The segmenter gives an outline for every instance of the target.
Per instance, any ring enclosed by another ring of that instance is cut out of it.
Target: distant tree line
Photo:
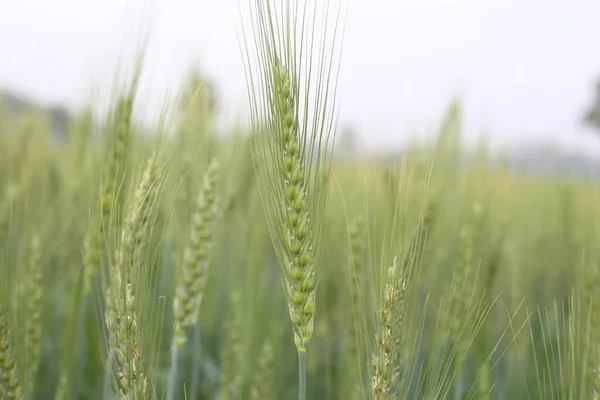
[[[587,111],[584,117],[584,122],[588,125],[600,130],[600,79],[598,79],[595,90],[596,94],[592,104]]]
[[[34,101],[23,96],[19,95],[7,90],[0,90],[0,111],[6,119],[13,120],[33,114],[46,115],[49,119],[51,133],[56,140],[64,141],[68,132],[68,128],[71,117],[68,108],[58,105],[51,105],[47,106],[38,104]]]

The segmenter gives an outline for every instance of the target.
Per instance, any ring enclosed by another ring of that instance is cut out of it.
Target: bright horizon
[[[568,1],[508,0],[350,0],[340,80],[340,127],[353,126],[361,135],[361,142],[368,147],[383,147],[403,142],[416,132],[434,133],[450,100],[458,94],[463,101],[465,134],[471,140],[483,132],[491,134],[492,142],[513,146],[540,141],[559,144],[565,148],[600,154],[600,138],[582,125],[581,118],[593,98],[596,79],[600,77],[600,52],[595,51],[600,33],[600,2],[589,0]],[[93,87],[100,87],[102,96],[109,95],[119,60],[131,66],[139,41],[138,28],[150,19],[150,39],[142,85],[141,105],[155,111],[169,86],[174,90],[194,61],[215,85],[226,117],[230,120],[244,112],[246,105],[246,88],[236,29],[239,15],[237,0],[202,2],[183,0],[128,1],[21,0],[2,4],[0,16],[0,87],[30,96],[45,103],[56,103],[76,108],[85,104]]]

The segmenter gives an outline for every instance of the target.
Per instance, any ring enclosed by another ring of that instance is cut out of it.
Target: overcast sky
[[[435,129],[449,101],[457,94],[463,99],[467,135],[472,138],[482,133],[490,134],[494,142],[516,145],[543,139],[574,148],[600,150],[600,141],[581,125],[581,116],[594,95],[595,80],[600,77],[600,0],[350,0],[340,81],[341,123],[355,125],[366,145],[388,145]],[[110,92],[113,75],[120,60],[130,63],[138,41],[140,24],[151,21],[151,34],[143,87],[144,99],[156,106],[169,85],[175,87],[190,64],[196,61],[216,84],[226,115],[242,113],[246,102],[244,76],[237,36],[238,0],[0,0],[0,85],[37,98],[44,102],[57,102],[76,107],[88,100],[92,86],[99,86],[105,95]]]

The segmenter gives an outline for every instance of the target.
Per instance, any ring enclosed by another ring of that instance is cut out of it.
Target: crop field
[[[595,400],[600,398],[600,298],[593,296],[600,283],[600,187],[597,182],[557,177],[524,176],[515,172],[482,141],[469,157],[462,147],[461,102],[451,102],[433,140],[387,156],[338,151],[336,144],[336,70],[343,63],[340,27],[319,28],[321,10],[298,7],[302,2],[251,1],[252,26],[246,26],[240,48],[245,63],[252,127],[219,127],[209,87],[198,74],[185,81],[176,100],[149,127],[137,121],[136,111],[144,102],[137,89],[144,57],[129,76],[121,76],[108,113],[100,114],[87,108],[70,120],[65,141],[55,141],[48,116],[35,110],[14,119],[0,100],[0,399],[43,400],[184,399],[259,400],[408,399],[493,400],[510,399]]]

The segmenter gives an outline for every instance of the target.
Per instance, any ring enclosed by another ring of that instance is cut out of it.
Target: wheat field
[[[252,121],[248,128],[218,126],[209,86],[196,75],[184,81],[174,104],[150,128],[136,119],[136,110],[144,100],[137,92],[142,63],[120,85],[107,114],[84,110],[71,120],[65,142],[54,141],[48,115],[33,111],[14,119],[0,101],[0,399],[167,399],[263,400],[268,399],[447,399],[456,400],[545,399],[596,400],[600,394],[600,335],[595,284],[600,282],[600,254],[595,248],[600,236],[600,186],[595,181],[518,175],[482,141],[470,157],[462,146],[461,101],[451,102],[433,140],[386,157],[336,150],[335,76],[342,59],[337,25],[313,41],[305,40],[316,31],[296,23],[302,17],[316,25],[320,11],[297,7],[301,2],[250,1],[253,24],[245,28],[241,47],[246,69]]]

